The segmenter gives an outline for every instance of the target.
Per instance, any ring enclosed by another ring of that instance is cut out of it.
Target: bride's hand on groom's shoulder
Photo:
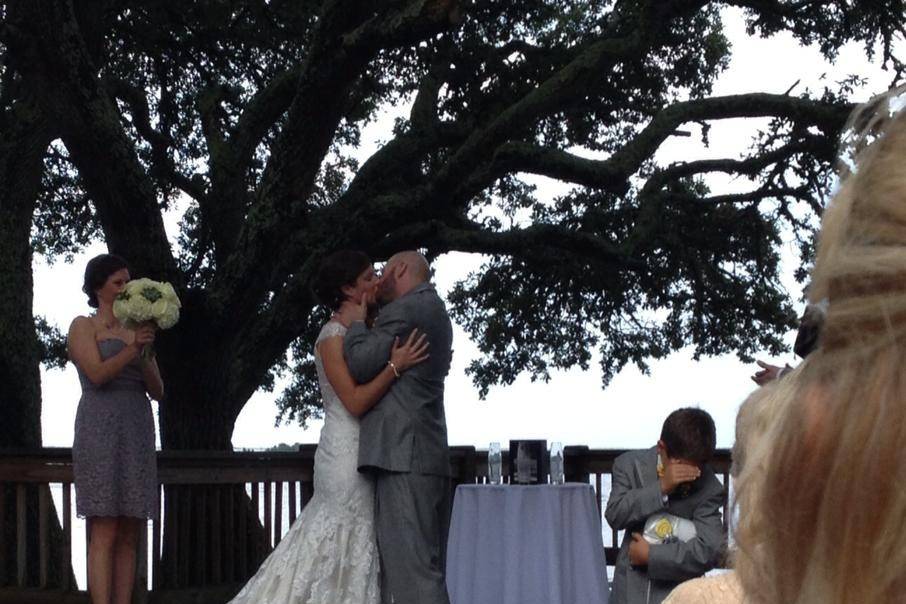
[[[419,334],[418,329],[413,329],[407,338],[405,342],[401,344],[399,337],[395,338],[390,360],[395,367],[400,371],[404,371],[409,368],[428,359],[430,355],[428,353],[429,344],[424,333]]]

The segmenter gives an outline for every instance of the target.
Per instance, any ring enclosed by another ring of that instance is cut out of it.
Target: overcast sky
[[[494,388],[483,402],[463,370],[478,352],[462,330],[455,326],[453,366],[446,385],[446,405],[450,444],[486,447],[489,441],[505,442],[512,438],[543,438],[568,444],[584,444],[596,448],[633,448],[654,445],[664,418],[676,406],[698,405],[710,412],[716,421],[718,447],[731,446],[736,407],[755,386],[748,378],[756,369],[730,355],[693,361],[689,350],[652,363],[650,375],[644,376],[633,366],[626,367],[603,391],[595,360],[588,371],[553,372],[550,383],[534,382],[524,375],[511,386]],[[893,75],[868,62],[863,49],[853,44],[843,50],[834,65],[826,63],[816,48],[802,48],[786,33],[767,40],[747,38],[739,11],[726,12],[727,32],[734,47],[731,65],[718,81],[714,94],[757,92],[783,93],[799,80],[795,93],[809,87],[820,92],[822,73],[832,82],[854,72],[870,78],[867,87],[855,97],[860,101],[887,88]],[[35,261],[35,311],[65,332],[74,316],[90,312],[81,290],[82,272],[89,257],[107,250],[101,242],[77,256],[71,265],[59,261],[49,267],[41,258]],[[232,442],[236,448],[262,448],[281,443],[316,442],[322,423],[315,420],[307,430],[295,425],[274,427],[276,411],[273,401],[277,394],[258,393],[248,402],[237,422]],[[71,446],[80,385],[71,364],[64,370],[42,371],[44,445]],[[696,136],[672,139],[657,157],[664,162],[693,157],[734,157],[747,148],[760,120],[730,120],[711,128],[711,147],[704,150]],[[466,254],[447,254],[435,263],[436,284],[442,294],[478,264],[478,259]],[[795,301],[800,299],[801,289],[790,277],[798,257],[794,243],[785,243],[786,272],[785,283]],[[387,119],[367,130],[362,137],[364,157],[388,136]],[[563,185],[544,179],[533,179],[545,195],[553,195]],[[714,181],[732,191],[745,188],[745,183],[725,181]],[[795,362],[792,353],[776,359],[761,357],[779,364]],[[789,333],[786,339],[791,346],[795,333]]]

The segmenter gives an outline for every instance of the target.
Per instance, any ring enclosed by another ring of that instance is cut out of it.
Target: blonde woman
[[[741,505],[758,512],[741,521],[738,542],[742,551],[736,567],[745,593],[754,603],[831,604],[902,601],[906,594],[906,526],[906,467],[902,456],[906,432],[906,224],[906,112],[892,113],[890,100],[906,93],[905,85],[859,109],[851,121],[853,165],[823,220],[810,295],[814,301],[827,296],[829,305],[819,345],[799,375],[794,392],[771,433],[767,467],[759,487],[740,494]]]
[[[770,439],[768,435],[781,409],[789,400],[802,366],[799,366],[783,377],[755,390],[741,405],[737,413],[735,441],[732,452],[731,476],[736,486],[737,499],[740,491],[751,492],[759,488],[759,482],[765,473],[765,463],[770,451]],[[682,583],[672,591],[663,604],[743,604],[749,602],[745,597],[736,572],[730,572],[704,577]],[[749,511],[736,500],[733,504],[742,519],[750,516]],[[731,561],[736,558],[736,552],[730,552]]]

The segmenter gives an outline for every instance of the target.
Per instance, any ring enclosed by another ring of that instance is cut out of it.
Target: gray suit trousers
[[[446,545],[450,518],[450,478],[445,476],[377,471],[376,476],[376,533],[381,562],[383,604],[449,604],[445,580]]]

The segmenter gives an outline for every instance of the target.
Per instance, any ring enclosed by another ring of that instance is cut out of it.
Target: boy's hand
[[[664,473],[659,479],[661,491],[664,495],[670,495],[676,488],[680,484],[694,481],[700,476],[701,472],[697,466],[680,461],[668,460],[664,468]]]
[[[632,540],[629,546],[628,554],[629,558],[629,562],[631,566],[644,566],[648,564],[649,552],[650,544],[644,539],[640,533],[632,533]]]

